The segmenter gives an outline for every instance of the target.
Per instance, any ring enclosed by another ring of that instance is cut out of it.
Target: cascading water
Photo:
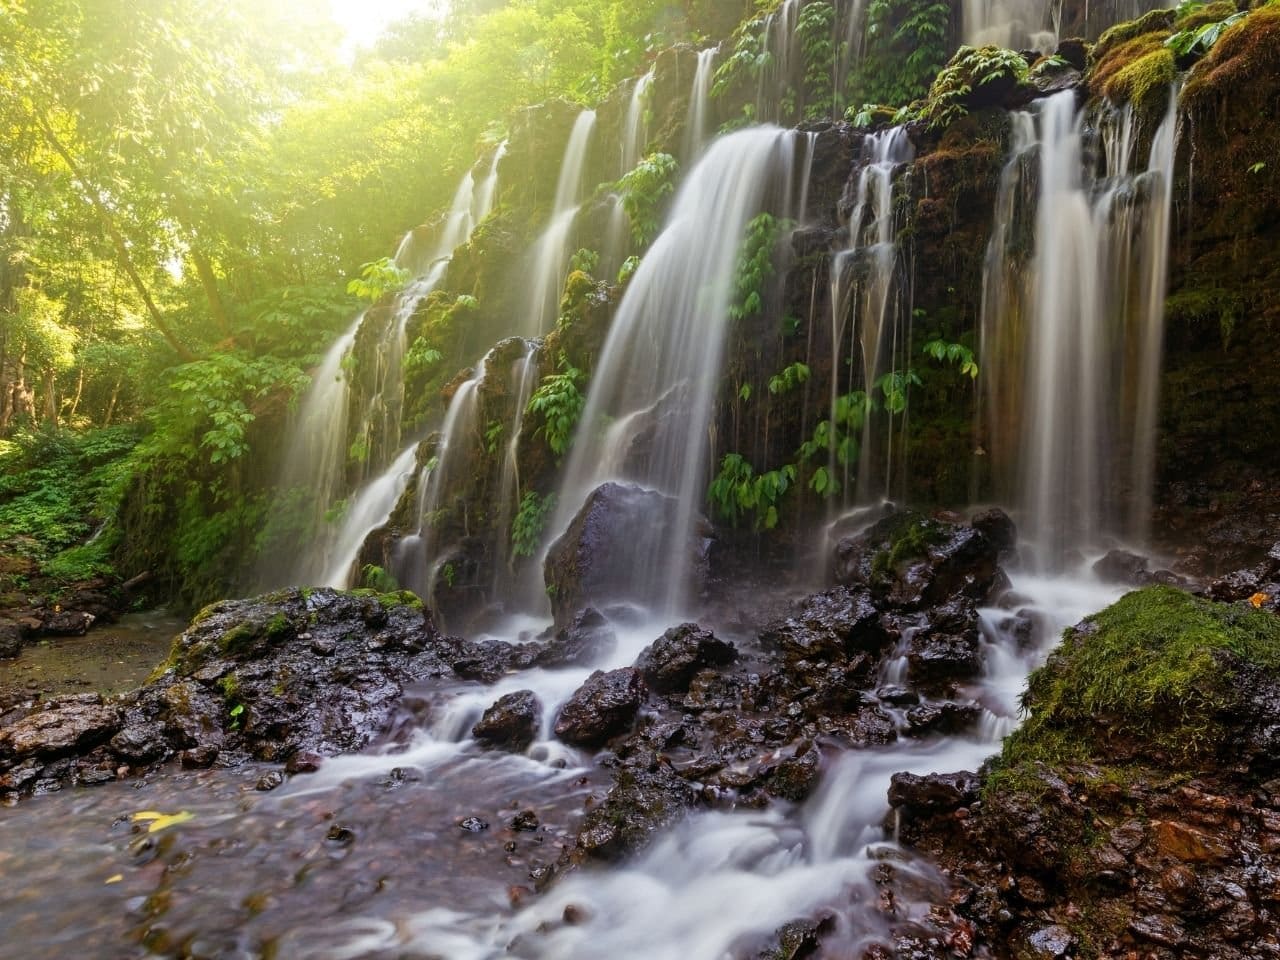
[[[1035,252],[1023,288],[1005,286],[1017,271],[991,275],[984,312],[983,356],[1000,396],[988,392],[989,446],[1016,440],[1005,418],[1009,398],[1020,398],[1017,455],[994,448],[993,464],[1015,461],[1017,498],[1036,563],[1041,569],[1056,569],[1080,551],[1099,546],[1104,534],[1144,535],[1154,468],[1154,440],[1177,113],[1174,93],[1154,137],[1146,171],[1129,171],[1138,138],[1134,117],[1127,107],[1103,117],[1101,136],[1107,176],[1096,182],[1086,175],[1089,135],[1070,93],[1043,100],[1038,116],[1039,182],[1034,231]],[[1124,492],[1132,505],[1128,518],[1117,505]],[[1009,234],[996,234],[992,242],[1010,243]]]
[[[570,253],[569,246],[573,228],[581,203],[583,173],[596,122],[596,111],[587,110],[580,113],[573,126],[561,164],[556,193],[548,224],[535,245],[532,258],[532,285],[530,306],[521,335],[531,338],[540,336],[548,330],[556,316],[567,263]]]
[[[682,152],[685,167],[691,167],[701,155],[706,145],[708,135],[710,90],[715,68],[715,62],[720,50],[718,46],[699,50],[689,103]]]
[[[756,102],[756,118],[763,122],[778,123],[784,121],[784,96],[793,79],[793,71],[800,62],[799,37],[796,28],[800,7],[800,0],[784,0],[778,8],[766,16],[763,31],[762,67],[759,72]]]
[[[368,531],[385,524],[412,477],[416,451],[416,443],[402,451],[387,470],[355,493],[346,509],[336,534],[326,570],[320,581],[320,585],[344,588],[350,585],[354,568]]]
[[[714,143],[680,188],[665,228],[641,263],[624,296],[599,359],[562,483],[554,529],[564,529],[594,487],[609,479],[629,480],[674,497],[678,503],[655,556],[636,556],[636,593],[670,610],[685,602],[689,574],[687,545],[707,486],[708,425],[718,386],[738,254],[748,221],[763,208],[771,187],[789,197],[802,137],[773,127],[759,127],[732,134]]]
[[[432,456],[419,471],[417,510],[415,533],[404,536],[396,546],[392,571],[401,584],[430,599],[440,544],[436,532],[440,512],[452,481],[464,473],[479,435],[479,388],[486,374],[487,358],[477,365],[474,375],[457,387],[449,403]]]
[[[964,41],[971,46],[993,45],[1010,49],[1032,48],[1043,51],[1051,50],[1056,43],[1058,29],[1052,18],[1057,14],[1057,5],[1050,0],[963,0]]]
[[[291,543],[287,555],[265,554],[258,573],[262,587],[320,583],[348,586],[349,571],[368,532],[385,521],[391,509],[356,510],[357,504],[396,488],[407,451],[402,450],[400,415],[403,404],[402,360],[406,346],[406,325],[419,304],[443,279],[454,250],[469,239],[477,224],[490,214],[497,197],[498,170],[507,148],[505,141],[497,147],[479,184],[470,170],[464,175],[436,238],[424,241],[421,229],[406,233],[396,252],[395,265],[413,272],[415,278],[397,295],[389,312],[382,312],[373,350],[375,360],[374,389],[358,405],[358,429],[348,429],[353,390],[346,367],[363,325],[375,310],[365,311],[328,350],[307,391],[295,419],[277,487],[279,502],[301,509],[309,543],[305,550]],[[339,524],[328,521],[343,492],[351,490],[349,451],[353,441],[363,452],[356,476],[362,480],[377,470],[379,475],[356,493]]]
[[[839,431],[848,400],[841,400],[841,370],[861,362],[861,390],[870,398],[880,375],[893,370],[904,348],[904,312],[896,304],[898,252],[894,215],[893,174],[915,154],[904,128],[895,127],[865,138],[862,168],[849,224],[849,246],[833,256],[831,269],[832,301],[831,337],[832,367],[829,422]],[[872,417],[867,414],[857,444],[829,443],[829,474],[848,492],[853,448],[858,447],[858,502],[887,498],[893,482],[892,418],[883,435],[883,457]],[[847,337],[851,320],[855,322],[853,337]],[[853,390],[852,377],[846,385]]]
[[[512,521],[520,502],[519,445],[526,409],[537,380],[540,358],[540,342],[526,342],[524,355],[511,365],[510,389],[515,401],[511,421],[503,427],[508,438],[504,444],[499,480],[498,513],[495,528],[504,538],[512,526]],[[494,596],[501,596],[505,593],[516,594],[514,560],[509,537],[504,544],[504,563],[495,563]]]
[[[648,95],[654,76],[652,70],[635,81],[624,123],[620,149],[619,176],[623,176],[635,168],[640,160],[648,139],[645,115],[648,108]],[[629,248],[628,237],[629,224],[621,196],[616,194],[611,199],[612,203],[608,222],[604,253],[605,272],[607,276],[616,273]]]

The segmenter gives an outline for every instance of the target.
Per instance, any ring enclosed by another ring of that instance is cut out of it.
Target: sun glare
[[[413,14],[436,15],[441,6],[438,0],[327,0],[331,17],[344,32],[344,49],[351,54],[358,48],[372,45],[389,24]]]

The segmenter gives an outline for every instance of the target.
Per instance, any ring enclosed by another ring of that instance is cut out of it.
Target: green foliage
[[[913,369],[903,371],[891,370],[877,379],[874,389],[881,393],[885,409],[895,415],[903,412],[907,406],[909,390],[913,386],[919,386],[923,383]]]
[[[570,273],[579,272],[589,275],[594,274],[599,265],[600,255],[597,251],[586,248],[580,248],[570,257],[568,269]]]
[[[419,376],[440,362],[443,358],[441,351],[432,346],[429,340],[422,336],[417,336],[407,351],[403,360],[404,371],[406,380]]]
[[[81,542],[114,515],[129,473],[130,458],[139,434],[133,427],[113,427],[81,433],[48,430],[20,432],[0,449],[0,541],[9,541],[8,548],[44,562],[42,573],[62,581],[79,580],[110,572],[110,552],[117,535],[113,530],[101,534],[89,544]]]
[[[526,558],[534,556],[540,544],[547,520],[554,509],[556,499],[554,493],[541,498],[536,492],[530,491],[524,494],[512,524],[511,537],[512,552],[514,556]]]
[[[780,372],[769,379],[768,384],[768,389],[771,394],[781,394],[789,392],[807,381],[810,377],[810,368],[805,364],[798,361],[789,365]]]
[[[834,7],[829,0],[811,0],[801,8],[796,25],[796,29],[804,62],[805,119],[817,119],[835,116],[836,107],[835,73],[836,47],[832,37],[836,15]]]
[[[1244,19],[1248,11],[1239,11],[1231,14],[1223,19],[1203,24],[1176,32],[1165,41],[1165,45],[1178,57],[1196,56],[1205,54],[1212,48],[1227,29]],[[1180,20],[1183,15],[1181,6],[1179,12]]]
[[[633,255],[628,257],[623,263],[620,268],[616,279],[619,285],[625,285],[634,274],[641,261],[641,258]]]
[[[976,379],[979,373],[979,369],[972,349],[960,343],[947,342],[940,337],[933,337],[923,345],[922,352],[926,355],[942,363],[948,363],[958,366],[962,376],[967,376],[971,379]]]
[[[495,420],[489,422],[486,427],[484,434],[484,442],[486,451],[490,456],[494,456],[500,448],[505,428],[505,426],[501,421]]]
[[[946,63],[950,6],[940,0],[871,0],[867,7],[864,56],[849,80],[846,103],[868,102],[905,105],[924,95],[931,81]]]
[[[546,376],[531,397],[526,409],[526,414],[540,418],[541,424],[534,433],[544,435],[551,452],[560,457],[568,450],[586,399],[578,386],[585,380],[585,374],[570,364],[566,356],[561,355],[559,364],[560,372]]]
[[[410,270],[398,267],[390,257],[383,258],[363,264],[359,276],[350,280],[346,288],[348,293],[371,302],[376,302],[388,294],[396,293],[404,287],[410,279]]]
[[[743,243],[739,251],[734,284],[734,293],[729,315],[737,321],[762,313],[768,284],[775,273],[773,258],[780,236],[793,228],[792,221],[777,218],[766,212],[758,215],[749,222]]]
[[[639,162],[635,168],[627,173],[618,181],[617,186],[621,194],[621,202],[629,222],[633,241],[641,248],[649,244],[659,229],[662,203],[674,190],[678,164],[674,157],[665,153],[654,153]]]
[[[931,129],[939,129],[966,115],[971,105],[999,99],[1011,88],[1027,79],[1029,72],[1028,64],[1018,52],[993,46],[975,47],[962,46],[930,85],[927,101],[920,113],[920,119],[926,121]]]
[[[381,594],[393,594],[401,589],[397,579],[382,567],[371,563],[363,566],[361,570],[361,585],[366,588],[374,590]]]
[[[784,495],[796,481],[797,471],[795,465],[786,465],[778,469],[757,475],[752,465],[739,454],[730,453],[723,458],[720,470],[708,489],[708,499],[720,517],[735,526],[747,516],[752,517],[754,529],[773,529],[779,522],[778,507]]]

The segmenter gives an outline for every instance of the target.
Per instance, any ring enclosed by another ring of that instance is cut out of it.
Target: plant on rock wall
[[[541,418],[541,424],[535,432],[535,436],[540,434],[545,438],[549,448],[556,456],[562,456],[568,449],[586,400],[578,385],[585,380],[585,373],[571,365],[563,353],[559,360],[560,372],[546,376],[531,397],[526,409],[526,414]]]
[[[397,292],[407,284],[411,277],[410,271],[397,266],[392,258],[386,257],[361,265],[361,275],[350,280],[347,286],[347,292],[361,299],[377,302],[386,294]]]
[[[1164,44],[1178,57],[1205,54],[1212,48],[1227,29],[1244,19],[1248,11],[1239,11],[1219,20],[1179,31],[1168,38]]]
[[[920,113],[920,119],[926,121],[931,129],[941,128],[965,116],[971,107],[996,103],[1018,84],[1026,80],[1030,67],[1020,53],[994,46],[974,47],[962,46],[938,75],[930,87],[927,100]]]
[[[929,339],[923,346],[922,351],[925,355],[943,363],[949,363],[959,367],[960,374],[975,380],[979,374],[979,369],[972,349],[960,343],[944,341],[939,335]]]
[[[406,353],[403,361],[405,379],[412,379],[444,359],[441,351],[435,348],[422,336],[417,336]]]
[[[755,530],[772,529],[777,526],[779,519],[778,504],[796,480],[797,472],[795,465],[789,464],[778,469],[757,475],[753,466],[738,453],[729,453],[723,458],[720,470],[708,489],[708,499],[721,518],[736,526],[743,517],[751,516]]]
[[[846,102],[905,105],[924,95],[931,81],[946,63],[948,30],[951,6],[941,0],[871,0],[867,8],[865,35],[867,52],[849,79]]]
[[[621,202],[629,222],[633,241],[640,247],[646,246],[656,234],[660,225],[661,206],[666,197],[673,193],[678,164],[674,157],[666,153],[654,153],[639,162],[635,168],[627,173],[618,181],[617,186],[621,194]]]
[[[773,255],[781,235],[794,227],[790,220],[777,218],[767,212],[760,214],[749,222],[744,240],[739,252],[735,277],[733,302],[730,308],[730,316],[737,321],[763,313],[767,283],[775,274]]]
[[[805,66],[804,82],[805,90],[805,119],[819,119],[835,115],[835,79],[836,46],[832,38],[836,12],[830,0],[810,0],[801,10],[796,24]]]
[[[568,267],[569,273],[579,272],[589,275],[593,274],[599,265],[600,255],[597,251],[587,248],[579,248],[570,258]]]
[[[768,389],[771,394],[783,394],[789,392],[807,381],[810,377],[810,368],[802,362],[794,362],[768,380]]]
[[[366,564],[361,568],[362,586],[375,590],[381,593],[390,593],[398,591],[400,587],[397,579],[382,567],[374,564]]]
[[[530,491],[524,495],[512,524],[511,537],[512,552],[514,556],[526,558],[535,554],[541,541],[547,520],[554,508],[556,499],[554,493],[541,498],[536,492]]]

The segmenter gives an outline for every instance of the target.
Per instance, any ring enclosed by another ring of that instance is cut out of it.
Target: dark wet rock
[[[948,812],[972,803],[978,798],[979,780],[977,774],[965,771],[955,773],[920,775],[897,773],[891,778],[888,799],[891,806],[917,812]]]
[[[481,719],[472,727],[472,735],[484,744],[519,752],[527,748],[534,740],[541,721],[542,707],[535,694],[527,689],[503,695],[485,711]]]
[[[634,668],[623,668],[607,672],[595,671],[562,707],[554,726],[555,735],[565,742],[586,747],[600,746],[613,737],[630,729],[643,698],[643,682],[639,671]]]
[[[22,631],[18,624],[6,621],[0,621],[0,659],[9,659],[16,658],[21,650],[23,638]]]
[[[912,638],[908,650],[908,674],[912,683],[923,688],[935,689],[955,682],[974,678],[980,673],[982,666],[977,631],[955,634],[922,631]]]
[[[577,835],[576,857],[614,861],[645,846],[656,831],[678,819],[698,798],[693,786],[665,765],[658,765],[651,769],[626,768],[619,773],[608,795],[600,805],[588,813]]]
[[[766,784],[766,789],[771,795],[795,802],[800,802],[808,797],[817,784],[821,768],[821,761],[819,753],[810,741],[804,741],[790,756],[779,763],[769,775]]]
[[[908,732],[914,736],[923,736],[929,734],[942,734],[951,735],[963,732],[971,728],[976,724],[982,713],[982,709],[979,705],[971,703],[963,704],[952,702],[922,704],[907,711],[906,717]]]
[[[509,825],[512,830],[520,832],[532,832],[537,830],[540,825],[539,819],[533,810],[524,810],[520,812],[511,820]]]
[[[889,637],[868,591],[839,587],[809,597],[798,604],[795,613],[784,620],[769,625],[760,633],[760,640],[766,649],[778,650],[786,659],[842,658],[860,651],[877,654],[888,643]]]
[[[709,669],[698,672],[689,683],[688,691],[680,703],[685,709],[693,712],[734,710],[739,706],[741,690],[740,682],[734,677],[724,675],[714,670]]]
[[[978,601],[986,601],[998,581],[998,548],[980,531],[974,527],[903,511],[880,520],[863,534],[839,541],[835,551],[836,581],[846,585],[867,587],[879,603],[902,609],[915,609],[944,601],[958,593]]]
[[[300,751],[291,755],[286,762],[285,771],[291,776],[314,773],[318,771],[323,764],[324,758],[319,754],[309,751]]]
[[[1026,941],[1032,956],[1050,958],[1068,957],[1076,944],[1076,939],[1065,926],[1053,924],[1035,930],[1027,935]]]
[[[92,613],[76,610],[58,610],[48,614],[44,617],[40,630],[42,634],[53,636],[83,636],[95,622],[96,618]]]
[[[613,602],[651,602],[658,598],[664,571],[637,569],[636,557],[663,557],[665,566],[682,554],[689,566],[691,580],[699,583],[705,575],[710,529],[705,520],[685,543],[676,543],[679,507],[676,499],[632,485],[610,482],[594,489],[562,536],[548,550],[543,573],[557,626],[567,625],[574,612],[591,604],[604,605]]]
[[[491,824],[481,818],[473,816],[462,819],[458,824],[461,829],[468,832],[481,832],[487,830]]]
[[[1136,586],[1142,584],[1146,578],[1149,562],[1146,558],[1123,549],[1113,549],[1093,564],[1093,570],[1102,580]]]
[[[983,534],[997,550],[1001,552],[1011,550],[1016,546],[1017,540],[1016,525],[1009,515],[999,508],[992,508],[973,515],[970,525]]]
[[[12,726],[0,731],[0,759],[7,757],[18,760],[34,757],[50,759],[86,751],[106,741],[119,729],[121,718],[119,709],[102,702],[102,698],[94,694],[80,697],[69,697],[52,703],[32,713]]]
[[[577,612],[566,626],[556,632],[554,636],[536,655],[534,662],[537,666],[552,668],[587,665],[599,661],[616,649],[617,637],[608,620],[594,608],[588,607]]]
[[[83,782],[85,771],[123,766],[136,771],[181,752],[185,765],[196,767],[248,758],[281,762],[296,757],[319,757],[358,750],[387,725],[405,684],[451,673],[450,656],[458,648],[439,635],[415,596],[322,590],[289,590],[254,599],[218,603],[206,608],[176,640],[164,669],[142,688],[106,703],[96,696],[63,697],[7,717],[0,729],[0,776],[29,757],[40,761],[38,778],[57,783]],[[30,777],[17,777],[24,782],[16,787],[0,785],[0,791],[24,791],[35,788]],[[329,648],[323,657],[314,652],[317,641]]]
[[[910,706],[920,703],[920,695],[909,688],[897,685],[887,685],[876,689],[876,697],[883,702],[896,706]]]
[[[733,644],[718,639],[711,631],[703,629],[695,623],[686,623],[669,629],[641,653],[636,664],[649,688],[662,694],[687,690],[694,675],[704,668],[723,666],[733,662],[738,654]]]

